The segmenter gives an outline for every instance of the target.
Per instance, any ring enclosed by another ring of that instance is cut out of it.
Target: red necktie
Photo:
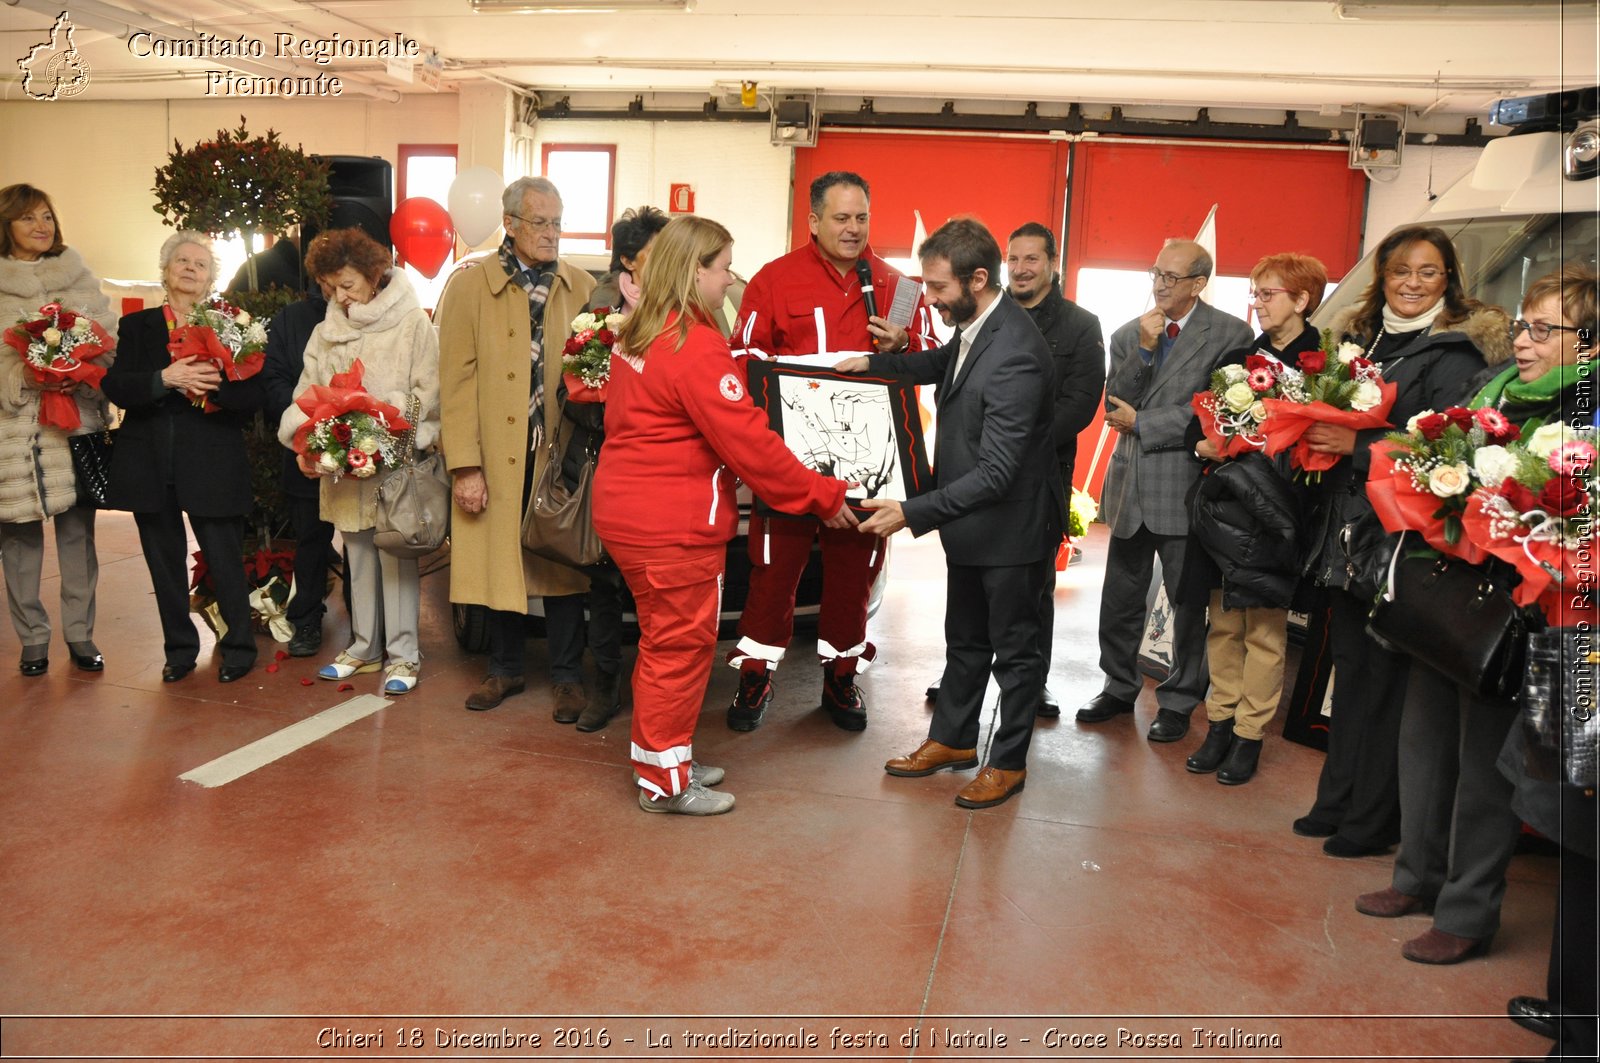
[[[1169,340],[1175,340],[1179,334],[1179,325],[1175,322],[1169,322],[1166,329],[1166,335]]]

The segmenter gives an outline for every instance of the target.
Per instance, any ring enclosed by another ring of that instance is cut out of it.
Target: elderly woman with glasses
[[[1411,658],[1384,649],[1366,634],[1366,620],[1393,547],[1365,495],[1371,445],[1393,429],[1387,427],[1363,431],[1319,423],[1304,436],[1314,449],[1341,457],[1316,488],[1307,573],[1328,590],[1334,681],[1329,747],[1311,811],[1292,824],[1297,835],[1324,838],[1323,852],[1346,859],[1384,852],[1400,839],[1399,757],[1401,717]],[[1359,345],[1398,391],[1389,422],[1398,428],[1426,409],[1443,409],[1470,395],[1470,381],[1485,365],[1502,363],[1510,354],[1507,315],[1467,297],[1460,262],[1447,234],[1435,227],[1411,226],[1395,230],[1380,243],[1375,256],[1376,274],[1361,303],[1332,322],[1334,332]]]
[[[1282,692],[1287,633],[1287,613],[1297,586],[1301,494],[1292,480],[1286,457],[1274,461],[1257,450],[1226,462],[1195,421],[1187,438],[1197,456],[1221,464],[1209,467],[1190,492],[1191,535],[1185,558],[1179,596],[1208,611],[1207,654],[1211,684],[1206,704],[1209,726],[1205,739],[1185,763],[1189,773],[1215,775],[1224,786],[1246,784],[1256,772],[1266,730],[1275,713]],[[1320,349],[1320,333],[1305,320],[1320,304],[1328,280],[1324,265],[1312,256],[1279,253],[1263,258],[1251,272],[1251,302],[1262,331],[1253,344],[1226,357],[1221,364],[1243,365],[1252,355],[1294,367],[1300,353]]]
[[[1434,926],[1402,946],[1402,956],[1421,963],[1449,964],[1486,951],[1498,927],[1507,867],[1513,854],[1520,818],[1512,809],[1513,784],[1494,765],[1516,717],[1514,700],[1484,698],[1457,685],[1451,678],[1416,661],[1410,670],[1400,728],[1400,846],[1389,887],[1357,897],[1356,910],[1383,919],[1431,909]],[[1592,424],[1594,404],[1590,365],[1596,321],[1596,275],[1591,269],[1575,266],[1536,281],[1527,291],[1515,332],[1513,364],[1496,367],[1479,387],[1456,396],[1472,408],[1495,408],[1528,436],[1541,424],[1578,419]],[[1589,849],[1593,852],[1593,817],[1589,821]],[[1564,837],[1558,821],[1554,838]],[[1544,620],[1560,626],[1560,616]]]

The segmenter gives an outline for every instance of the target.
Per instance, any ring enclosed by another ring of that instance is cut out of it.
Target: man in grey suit
[[[1099,622],[1100,666],[1106,678],[1103,690],[1076,712],[1079,723],[1099,723],[1132,711],[1143,684],[1136,659],[1147,619],[1145,603],[1155,557],[1159,557],[1169,602],[1175,602],[1189,528],[1185,499],[1203,466],[1185,444],[1185,432],[1193,418],[1192,395],[1208,386],[1211,373],[1225,355],[1252,342],[1245,323],[1198,300],[1212,272],[1211,256],[1193,241],[1168,239],[1151,271],[1155,307],[1119,328],[1111,338],[1112,371],[1107,386],[1107,424],[1119,433],[1104,486],[1101,511],[1112,532],[1106,564]],[[1190,714],[1207,692],[1204,605],[1173,605],[1171,670],[1156,690],[1158,711],[1147,735],[1152,742],[1176,742],[1188,732]]]
[[[992,235],[977,221],[958,217],[939,228],[918,250],[929,302],[957,332],[945,346],[923,353],[881,354],[844,360],[839,368],[902,374],[921,384],[940,384],[934,490],[908,501],[868,500],[862,505],[875,511],[860,530],[887,536],[906,526],[917,537],[937,528],[947,557],[946,664],[928,738],[914,753],[888,761],[885,771],[900,777],[977,767],[982,701],[991,671],[1000,687],[1000,721],[983,770],[956,794],[955,804],[972,809],[998,805],[1023,788],[1034,719],[1043,697],[1045,672],[1040,646],[1038,592],[1065,530],[1066,510],[1052,436],[1052,352],[1026,312],[999,289],[1000,249]]]

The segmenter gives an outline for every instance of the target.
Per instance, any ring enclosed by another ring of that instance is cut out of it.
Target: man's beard
[[[947,325],[959,326],[969,321],[976,316],[977,308],[977,302],[975,296],[969,291],[964,291],[958,300],[940,307],[941,316],[945,318]]]

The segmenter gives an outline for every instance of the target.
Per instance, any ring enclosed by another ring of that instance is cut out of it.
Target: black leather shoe
[[[102,671],[104,666],[103,656],[92,641],[75,643],[68,642],[69,655],[75,667],[83,671],[96,672]]]
[[[1246,739],[1236,737],[1232,746],[1217,773],[1217,781],[1224,785],[1240,785],[1246,783],[1253,777],[1257,770],[1262,744],[1262,739]]]
[[[1046,687],[1043,692],[1041,705],[1036,712],[1036,717],[1044,719],[1052,719],[1059,718],[1061,712],[1059,700]]]
[[[1324,842],[1323,849],[1325,854],[1338,858],[1350,859],[1386,853],[1393,847],[1393,843],[1374,846],[1353,841],[1335,833]]]
[[[1134,710],[1134,703],[1113,696],[1106,692],[1102,692],[1091,699],[1077,710],[1075,718],[1079,723],[1097,723],[1106,721],[1123,714],[1131,714]]]
[[[195,663],[191,662],[183,665],[167,665],[162,669],[161,678],[164,683],[172,683],[180,681],[189,675],[196,667]]]
[[[1557,1039],[1557,1022],[1549,1000],[1527,996],[1517,996],[1507,1002],[1507,1013],[1513,1022],[1528,1030],[1553,1041]]]
[[[48,669],[48,663],[47,647],[25,647],[22,654],[19,664],[21,674],[30,677],[35,677],[45,674]]]
[[[928,686],[925,692],[926,699],[930,701],[936,701],[939,695],[940,688],[942,683],[942,676],[941,679]]]
[[[1166,743],[1175,742],[1186,736],[1190,727],[1190,718],[1188,714],[1178,712],[1174,710],[1159,709],[1156,717],[1148,730],[1147,737],[1151,742]]]
[[[253,670],[253,663],[244,665],[224,665],[219,669],[218,680],[222,683],[231,683],[243,678]]]
[[[1292,825],[1293,833],[1302,837],[1321,838],[1328,838],[1337,833],[1337,826],[1314,819],[1308,815],[1296,819]]]
[[[1230,717],[1223,720],[1210,722],[1204,741],[1187,759],[1184,766],[1188,772],[1198,774],[1208,774],[1216,771],[1228,753],[1234,739],[1234,718]]]
[[[320,614],[314,618],[304,621],[297,625],[287,647],[287,651],[291,657],[305,657],[318,655],[322,644],[322,623]]]

